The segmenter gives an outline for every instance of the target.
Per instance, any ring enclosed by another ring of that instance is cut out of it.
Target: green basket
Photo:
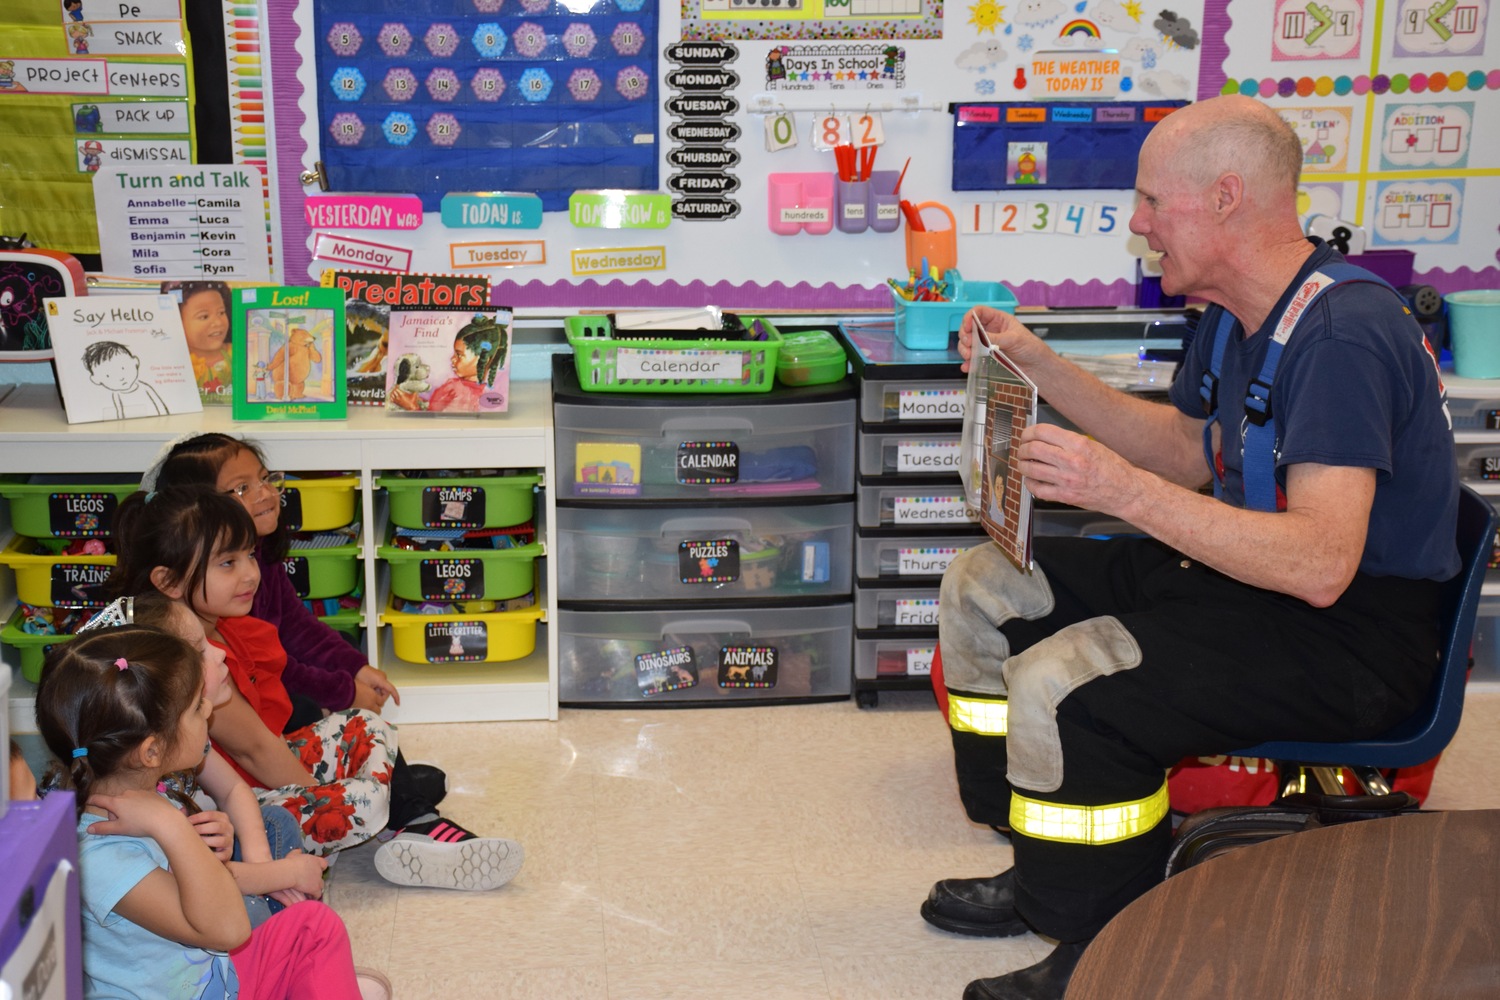
[[[24,617],[21,609],[17,608],[0,632],[0,642],[13,647],[18,651],[22,677],[35,684],[39,682],[47,653],[53,646],[69,641],[75,637],[70,634],[35,634],[24,631],[21,626]],[[0,663],[0,669],[6,668]]]
[[[11,523],[15,533],[35,538],[56,537],[76,538],[108,537],[114,512],[120,502],[139,489],[139,475],[102,474],[90,477],[13,475],[0,477],[0,496],[11,501]]]
[[[782,338],[774,326],[762,317],[740,317],[747,328],[758,324],[767,336],[764,340],[691,339],[681,336],[651,336],[650,330],[618,336],[606,316],[572,316],[564,319],[567,338],[572,348],[579,381],[584,391],[622,393],[737,393],[766,392],[773,388]],[[736,371],[735,377],[698,377],[691,371],[705,366]],[[626,377],[636,370],[662,370],[662,377]]]
[[[387,490],[390,500],[390,519],[396,525],[412,529],[466,529],[507,527],[533,520],[535,510],[534,489],[542,480],[538,474],[482,477],[442,478],[383,476],[376,478],[376,485]]]
[[[360,546],[356,541],[344,545],[320,548],[291,548],[284,559],[288,574],[299,597],[303,599],[324,599],[351,594],[361,581]]]
[[[444,551],[403,549],[393,545],[379,546],[376,554],[391,566],[391,592],[406,601],[450,601],[509,600],[531,591],[535,585],[535,560],[544,553],[540,541],[527,545],[509,549],[459,549]]]

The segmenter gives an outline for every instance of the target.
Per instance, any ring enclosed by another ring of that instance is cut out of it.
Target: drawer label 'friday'
[[[898,599],[895,603],[895,615],[893,624],[899,627],[934,626],[938,624],[938,599]]]

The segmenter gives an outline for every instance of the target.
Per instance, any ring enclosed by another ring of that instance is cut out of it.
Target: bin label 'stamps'
[[[422,502],[422,519],[424,527],[439,528],[477,528],[485,526],[485,491],[483,487],[471,485],[454,485],[450,486],[428,486],[423,489]]]

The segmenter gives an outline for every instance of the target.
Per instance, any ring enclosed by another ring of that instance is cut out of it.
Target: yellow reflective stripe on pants
[[[1168,786],[1164,780],[1160,790],[1140,800],[1097,806],[1076,806],[1059,804],[1032,799],[1013,789],[1009,824],[1014,831],[1032,838],[1057,842],[1096,845],[1113,843],[1143,834],[1153,829],[1167,816],[1169,809]]]
[[[1008,704],[1005,699],[982,699],[956,695],[949,693],[949,724],[953,731],[974,733],[989,736],[1005,736],[1007,732]]]

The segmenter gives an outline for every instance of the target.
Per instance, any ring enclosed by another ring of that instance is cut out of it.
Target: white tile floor
[[[451,788],[443,812],[471,828],[520,840],[528,856],[516,881],[492,893],[464,893],[392,887],[375,875],[372,845],[348,851],[335,867],[328,898],[349,925],[357,962],[386,970],[399,1000],[430,998],[544,998],[548,1000],[957,1000],[968,980],[1027,965],[1045,955],[1051,944],[1031,936],[1001,941],[960,938],[930,928],[916,912],[930,885],[939,877],[991,874],[1010,864],[1010,849],[990,831],[967,822],[956,796],[947,731],[929,695],[886,693],[875,710],[860,711],[851,703],[707,710],[564,711],[559,722],[408,726],[400,734],[408,759],[434,762],[448,770]],[[1500,808],[1500,692],[1471,693],[1462,727],[1437,773],[1429,809]]]

